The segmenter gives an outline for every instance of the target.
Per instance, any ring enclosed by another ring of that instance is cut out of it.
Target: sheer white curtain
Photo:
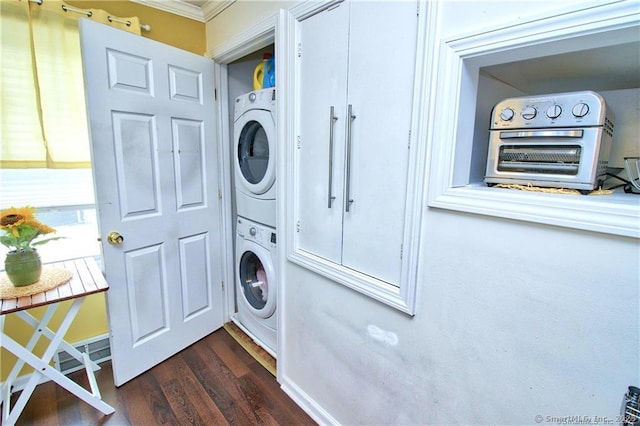
[[[1,0],[0,5],[0,17],[2,59],[0,79],[1,95],[1,136],[0,164],[1,168],[89,168],[90,164],[87,121],[85,107],[84,88],[78,26],[78,20],[82,18],[92,19],[139,34],[140,30],[139,21],[136,17],[120,18],[111,16],[105,11],[94,9],[83,10],[68,5],[61,1],[45,0],[39,3],[25,0]]]

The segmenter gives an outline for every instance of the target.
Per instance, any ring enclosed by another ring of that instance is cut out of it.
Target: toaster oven
[[[614,117],[602,96],[592,90],[504,99],[497,103],[492,110],[486,171],[484,181],[489,187],[498,184],[519,184],[546,187],[559,187],[576,189],[586,193],[601,186],[606,178],[607,168],[613,136]]]

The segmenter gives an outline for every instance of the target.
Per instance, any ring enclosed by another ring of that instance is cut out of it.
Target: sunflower
[[[24,221],[24,224],[32,226],[38,230],[40,235],[41,234],[46,234],[56,232],[55,229],[47,225],[42,223],[34,218],[33,219],[29,219]]]
[[[55,232],[54,228],[42,223],[35,218],[35,208],[28,206],[20,208],[16,208],[12,207],[0,212],[0,229],[4,230],[6,235],[0,237],[0,243],[11,249],[18,250],[33,250],[35,245],[36,246],[62,237],[49,238],[44,240],[34,241],[38,236]]]
[[[19,237],[18,227],[28,221],[32,221],[36,220],[34,216],[35,210],[34,208],[27,206],[22,208],[16,208],[12,207],[0,212],[0,229],[9,230],[15,237]]]

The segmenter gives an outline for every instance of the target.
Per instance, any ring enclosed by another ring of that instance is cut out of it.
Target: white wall
[[[577,231],[561,232],[555,228],[434,210],[426,212],[417,312],[412,319],[296,267],[287,269],[287,371],[290,377],[336,419],[343,424],[533,424],[535,415],[615,415],[627,385],[638,383],[638,242]],[[397,346],[384,345],[366,334],[369,324],[397,334]]]
[[[229,39],[250,27],[266,17],[276,13],[281,8],[285,9],[295,3],[294,1],[270,0],[258,0],[254,1],[246,0],[238,0],[206,24],[207,52],[211,52],[212,48],[224,43]]]
[[[343,424],[536,424],[535,415],[548,416],[606,416],[615,420],[627,386],[640,384],[640,337],[639,326],[640,248],[638,240],[424,207],[418,290],[417,315],[410,317],[288,262],[282,274],[286,285],[284,306],[278,307],[286,323],[284,353],[280,353],[286,377],[332,418]],[[442,37],[487,26],[493,20],[520,20],[524,10],[536,16],[545,8],[564,7],[568,3],[539,2],[525,10],[520,2],[449,2],[443,4]],[[210,33],[220,28],[244,30],[251,20],[240,12],[252,9],[244,2],[237,3],[207,25],[209,42],[223,41]],[[397,344],[382,343],[367,333],[370,325],[396,334]]]

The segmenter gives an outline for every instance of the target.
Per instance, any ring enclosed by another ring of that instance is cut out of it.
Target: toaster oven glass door
[[[577,175],[580,162],[581,146],[575,145],[501,145],[498,157],[498,171],[545,173],[565,175]]]
[[[535,129],[490,131],[490,139],[488,160],[485,181],[496,183],[509,183],[515,180],[554,184],[570,183],[579,184],[593,184],[597,179],[600,167],[599,160],[602,131],[600,127],[576,129]]]

